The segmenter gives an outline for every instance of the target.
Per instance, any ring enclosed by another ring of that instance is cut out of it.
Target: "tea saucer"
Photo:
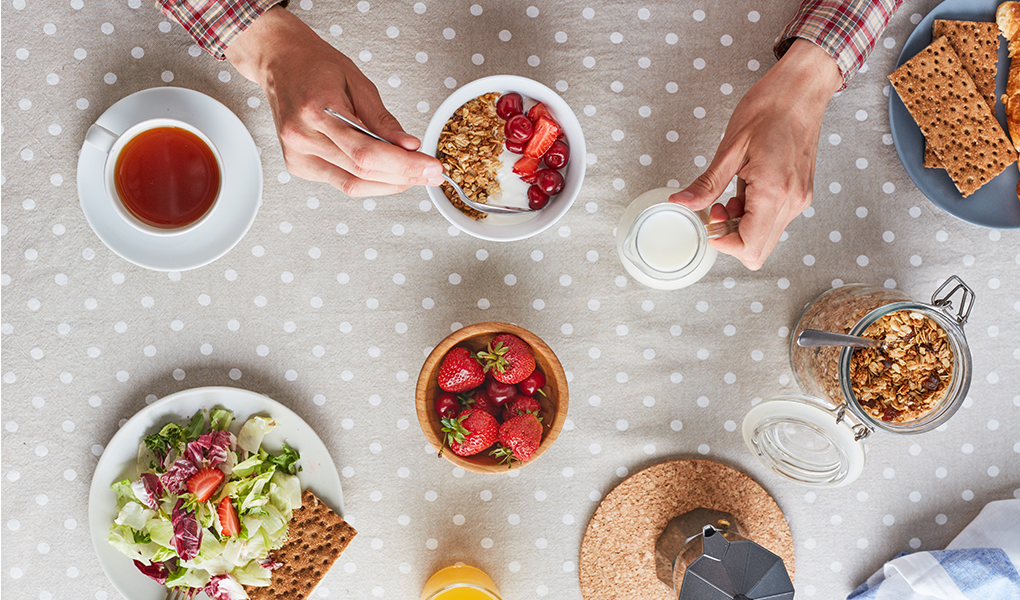
[[[194,90],[172,87],[146,89],[121,99],[104,112],[97,121],[99,125],[118,135],[134,124],[147,119],[161,117],[178,119],[199,128],[215,144],[223,159],[222,194],[205,220],[194,228],[175,235],[155,235],[141,231],[127,223],[116,211],[105,189],[103,170],[108,156],[93,145],[82,142],[77,172],[78,196],[86,219],[101,241],[116,254],[136,265],[159,271],[180,271],[204,266],[223,256],[237,244],[253,223],[262,199],[263,180],[261,163],[254,141],[245,126],[233,112],[215,99]]]

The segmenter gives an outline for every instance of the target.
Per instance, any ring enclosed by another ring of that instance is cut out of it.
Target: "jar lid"
[[[766,399],[751,409],[743,421],[743,436],[746,444],[762,463],[778,474],[799,484],[818,487],[837,487],[846,485],[857,479],[863,470],[865,459],[863,444],[859,441],[864,434],[859,432],[864,428],[843,410],[817,398],[799,394],[784,394]]]

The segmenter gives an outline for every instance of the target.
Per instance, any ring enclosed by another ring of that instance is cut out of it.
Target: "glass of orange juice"
[[[502,600],[494,581],[484,571],[464,564],[456,564],[437,571],[426,583],[421,594],[420,600]]]

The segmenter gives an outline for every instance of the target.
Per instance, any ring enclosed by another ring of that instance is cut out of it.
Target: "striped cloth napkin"
[[[903,554],[888,562],[877,572],[849,595],[847,600],[1020,600],[1020,498],[991,502],[985,506],[977,517],[942,551],[929,551]]]

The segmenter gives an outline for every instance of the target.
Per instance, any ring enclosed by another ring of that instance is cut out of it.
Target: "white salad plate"
[[[213,98],[194,90],[172,87],[146,89],[121,99],[103,113],[96,123],[118,136],[133,125],[148,119],[167,118],[180,120],[200,130],[213,142],[223,159],[222,188],[221,195],[205,219],[193,228],[175,235],[156,235],[142,231],[128,223],[117,211],[106,189],[104,170],[108,155],[91,144],[83,142],[77,167],[77,186],[80,203],[86,219],[101,241],[115,253],[131,263],[157,271],[180,271],[204,266],[223,256],[239,242],[252,225],[262,200],[263,181],[262,167],[256,146],[246,127],[231,110]]]
[[[300,453],[297,475],[303,489],[310,489],[338,514],[342,514],[343,506],[342,490],[338,473],[328,450],[314,431],[295,413],[281,404],[261,394],[231,387],[205,387],[182,391],[163,398],[138,412],[121,427],[110,441],[100,458],[93,476],[89,496],[89,522],[91,538],[101,565],[116,589],[128,600],[165,600],[167,589],[140,572],[130,559],[107,542],[107,536],[117,514],[117,499],[110,487],[115,481],[139,476],[136,463],[139,445],[145,436],[156,432],[169,422],[185,423],[198,411],[219,407],[233,411],[234,419],[229,430],[235,433],[251,415],[270,416],[279,426],[264,437],[263,446],[272,453],[279,451],[284,442]],[[196,598],[205,599],[206,595],[200,593]]]

